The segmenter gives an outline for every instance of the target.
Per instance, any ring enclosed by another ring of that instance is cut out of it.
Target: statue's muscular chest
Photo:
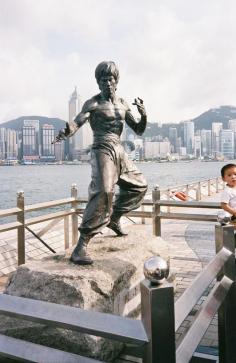
[[[125,109],[124,105],[120,102],[113,103],[104,101],[105,102],[100,102],[91,114],[91,118],[92,120],[97,122],[101,120],[102,122],[106,122],[123,121],[125,118]]]

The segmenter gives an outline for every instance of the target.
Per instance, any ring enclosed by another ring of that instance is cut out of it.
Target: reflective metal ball
[[[222,225],[226,225],[230,223],[231,219],[231,217],[226,215],[224,211],[222,210],[218,212],[217,217],[217,221]]]
[[[149,280],[151,283],[155,284],[159,284],[163,283],[168,276],[169,274],[169,260],[168,262],[159,256],[154,256],[150,258],[144,263],[144,274],[145,278]]]

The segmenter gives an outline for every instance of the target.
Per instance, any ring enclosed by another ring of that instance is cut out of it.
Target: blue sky
[[[236,31],[236,3],[232,0],[152,0],[143,1],[139,0],[40,0],[0,0],[0,123],[24,115],[41,115],[68,119],[68,99],[75,85],[77,86],[82,102],[98,92],[94,74],[95,67],[101,60],[114,60],[120,68],[120,80],[117,92],[131,104],[134,98],[138,96],[144,99],[150,121],[175,122],[192,118],[210,108],[227,104],[236,105],[235,93],[236,83],[236,49],[235,45]]]

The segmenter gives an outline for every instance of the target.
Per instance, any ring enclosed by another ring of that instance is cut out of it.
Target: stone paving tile
[[[178,299],[185,290],[189,286],[205,265],[207,263],[212,259],[215,254],[214,249],[214,229],[211,225],[211,231],[212,235],[208,233],[204,233],[206,230],[206,224],[197,222],[179,223],[179,221],[172,222],[166,221],[162,221],[162,235],[164,239],[170,243],[172,247],[170,251],[171,267],[176,273],[176,288],[178,291],[175,296],[175,300]],[[176,345],[178,346],[181,342],[194,321],[196,313],[201,307],[211,289],[207,289],[204,294],[205,294],[197,303],[188,317],[184,321],[176,333]],[[217,316],[212,322],[201,340],[200,345],[205,346],[214,347],[218,347],[218,329]],[[197,241],[196,246],[193,242],[189,247],[189,241],[196,235],[195,241]],[[204,244],[203,248],[200,240],[199,242],[199,234],[200,236],[203,229],[203,243]],[[178,231],[174,235],[171,230]],[[197,234],[191,232],[197,230]],[[171,223],[171,227],[168,225]]]
[[[5,276],[1,275],[1,272],[0,275],[0,293],[4,291],[6,284],[8,280],[8,276]]]

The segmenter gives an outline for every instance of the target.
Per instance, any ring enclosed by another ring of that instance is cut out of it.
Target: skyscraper
[[[227,129],[226,131],[225,129],[220,131],[220,150],[225,159],[227,159],[229,160],[234,158],[234,131]]]
[[[92,144],[93,137],[92,136],[92,131],[90,126],[88,122],[87,122],[76,133],[71,139],[72,139],[72,145],[71,143],[72,148],[71,157],[73,159],[79,159],[80,157],[81,152],[87,148],[88,146]],[[75,87],[75,89],[70,98],[69,103],[69,122],[72,122],[77,114],[80,112],[80,100]]]
[[[173,152],[176,153],[177,151],[177,139],[178,137],[177,132],[177,128],[173,127],[170,127],[169,130],[169,138],[170,142],[173,147]]]
[[[229,120],[228,124],[228,128],[234,132],[234,158],[236,155],[236,119],[233,119]]]
[[[15,130],[10,129],[6,129],[5,133],[6,147],[5,146],[6,155],[5,159],[8,160],[17,160],[18,154],[18,147],[17,143],[18,139],[17,131]]]
[[[52,144],[53,139],[54,141],[55,135],[55,130],[53,125],[44,124],[42,128],[42,152],[41,159],[44,161],[54,161],[55,159],[55,144]]]
[[[196,158],[201,158],[201,136],[199,135],[195,135],[194,138],[194,154]]]
[[[5,128],[0,128],[0,160],[5,160],[6,154],[5,134],[6,130]]]
[[[203,129],[202,131],[201,129],[201,150],[202,156],[211,156],[212,154],[212,134],[211,130],[207,130]]]
[[[78,102],[77,88],[75,86],[75,88],[73,92],[70,97],[69,102],[69,122],[72,122],[79,111]]]
[[[188,154],[193,154],[194,150],[194,123],[191,121],[188,121],[184,122],[184,145],[186,148],[187,155]]]
[[[76,86],[73,92],[70,97],[68,107],[69,105],[69,123],[71,123],[79,112],[78,97],[77,93],[77,89]],[[77,137],[76,133],[73,137],[69,138],[68,142],[69,150],[68,150],[66,146],[66,157],[70,159],[74,159],[74,152],[76,148],[77,140],[76,141]]]
[[[221,131],[223,127],[222,123],[217,122],[213,122],[212,125],[212,153],[214,157],[216,157],[220,155],[220,131]]]
[[[236,119],[232,119],[228,121],[228,128],[233,131],[236,132]]]
[[[39,120],[24,120],[22,132],[22,156],[24,161],[27,162],[32,162],[39,161],[40,157],[40,151],[41,147],[40,145],[39,124]]]

